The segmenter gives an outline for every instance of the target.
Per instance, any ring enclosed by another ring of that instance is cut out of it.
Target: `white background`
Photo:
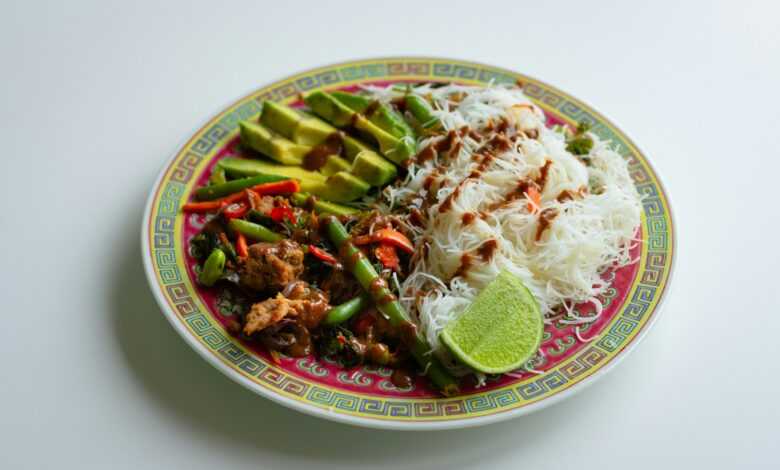
[[[0,468],[319,468],[323,469],[382,468],[779,468],[780,455],[778,261],[780,142],[780,39],[777,2],[589,2],[448,2],[429,7],[421,1],[380,6],[380,2],[267,4],[214,2],[93,2],[3,2],[0,17],[0,284],[3,308],[0,347]],[[365,430],[319,420],[280,407],[232,383],[191,351],[163,318],[149,292],[138,253],[142,206],[159,168],[189,133],[226,103],[263,84],[303,69],[347,59],[402,54],[443,55],[511,68],[545,80],[589,102],[616,121],[651,158],[670,193],[678,224],[678,258],[672,291],[662,316],[640,347],[606,378],[569,400],[535,414],[484,428],[422,434]]]

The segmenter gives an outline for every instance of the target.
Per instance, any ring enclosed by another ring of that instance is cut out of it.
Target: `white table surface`
[[[780,351],[778,176],[780,172],[780,49],[777,2],[700,2],[677,7],[674,2],[510,2],[481,11],[493,2],[395,2],[395,7],[336,6],[321,2],[287,7],[248,2],[229,5],[213,2],[115,2],[4,3],[0,20],[0,162],[0,246],[3,323],[0,334],[0,468],[334,468],[565,468],[778,468]],[[162,316],[148,289],[138,252],[142,205],[160,166],[197,125],[229,101],[258,86],[304,68],[355,58],[409,53],[458,57],[513,68],[557,85],[612,117],[650,155],[672,197],[678,223],[678,258],[673,286],[662,316],[640,347],[606,378],[576,396],[541,412],[484,428],[420,434],[359,429],[312,418],[271,403],[229,381],[190,350]]]

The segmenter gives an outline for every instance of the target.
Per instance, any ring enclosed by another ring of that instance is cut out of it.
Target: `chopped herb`
[[[591,129],[591,124],[582,120],[578,125],[574,136],[567,141],[566,150],[575,155],[585,155],[589,154],[593,147],[594,143],[592,139],[585,134]],[[590,162],[584,162],[587,164]]]
[[[576,135],[580,136],[584,134],[590,130],[592,126],[591,123],[584,121],[580,121],[578,124],[576,131]]]

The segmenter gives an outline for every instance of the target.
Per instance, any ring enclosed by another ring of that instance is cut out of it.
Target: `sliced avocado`
[[[374,186],[381,186],[390,182],[397,176],[396,166],[372,150],[363,150],[358,153],[353,160],[351,172],[368,183]]]
[[[352,123],[353,117],[356,113],[351,109],[337,100],[330,94],[320,91],[316,91],[311,93],[304,98],[304,102],[318,115],[337,127],[346,127]]]
[[[364,116],[354,111],[329,94],[321,91],[316,91],[311,93],[304,98],[305,103],[318,115],[338,127],[352,126],[375,140],[382,154],[395,163],[401,163],[414,154],[414,140],[410,135],[398,138],[380,128]]]
[[[340,171],[329,177],[325,183],[318,183],[318,186],[309,191],[328,200],[339,202],[349,202],[364,196],[370,188],[369,184],[357,177],[345,171]]]
[[[295,130],[302,118],[298,112],[287,106],[271,101],[264,101],[260,118],[260,123],[277,132],[286,137],[291,139]],[[305,143],[294,141],[300,145]]]
[[[278,132],[300,146],[296,153],[303,153],[300,165],[305,157],[304,147],[309,150],[325,141],[339,130],[318,117],[271,102],[265,102],[260,120],[267,128],[260,126],[270,132]],[[348,171],[371,185],[383,185],[394,179],[397,174],[395,166],[379,154],[368,144],[342,132],[343,154],[346,158],[336,155],[329,156],[324,167],[319,169],[319,173],[330,176],[341,171]],[[387,152],[402,161],[402,156],[410,152],[404,152],[403,144],[368,121],[362,116],[355,114],[356,120],[364,122],[370,131],[374,132],[386,141]]]
[[[339,130],[318,118],[311,116],[307,116],[301,120],[290,138],[295,142],[304,145],[316,146],[326,140],[330,136]]]
[[[366,116],[370,121],[382,129],[397,138],[408,136],[414,137],[413,130],[398,112],[386,104],[377,102],[365,96],[339,91],[331,92],[331,95],[351,109]]]
[[[374,151],[371,147],[361,141],[350,136],[345,136],[342,141],[344,146],[344,152],[348,159],[354,160],[354,159],[360,152],[365,151]]]
[[[383,153],[384,156],[390,160],[398,164],[401,164],[416,154],[416,146],[414,138],[406,136],[400,139],[396,147]]]
[[[332,214],[337,216],[346,215],[353,215],[360,212],[358,209],[338,204],[320,199],[314,198],[312,203],[315,212],[320,213]],[[306,193],[299,192],[292,194],[290,198],[293,203],[298,206],[305,206],[310,195]]]
[[[309,147],[296,144],[273,132],[260,124],[244,121],[239,123],[240,129],[241,140],[244,145],[259,152],[280,163],[287,165],[301,165],[303,156],[310,150]]]
[[[356,113],[352,121],[354,128],[372,137],[376,142],[381,152],[384,154],[393,150],[398,144],[399,140],[394,136],[386,132],[374,124],[364,116]]]
[[[297,166],[287,166],[265,161],[253,159],[246,159],[231,157],[222,159],[219,163],[220,167],[224,169],[227,174],[235,178],[262,175],[273,175],[293,178],[299,180],[303,191],[312,192],[326,183],[326,177],[320,173],[309,171]]]
[[[410,94],[405,97],[405,103],[407,108],[423,129],[433,128],[440,124],[439,120],[433,113],[433,109],[429,103],[423,98],[417,95]]]
[[[327,159],[325,165],[321,167],[318,171],[327,176],[330,176],[341,171],[350,171],[352,165],[348,161],[341,157],[337,155],[330,155]]]

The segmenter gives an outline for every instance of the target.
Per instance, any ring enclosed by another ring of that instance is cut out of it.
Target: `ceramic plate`
[[[551,86],[523,74],[491,66],[457,60],[424,58],[385,58],[337,64],[300,73],[261,88],[236,101],[207,122],[180,148],[161,172],[148,199],[142,230],[142,254],[151,288],[168,320],[199,354],[232,379],[259,394],[294,409],[325,418],[365,426],[401,429],[441,429],[485,424],[524,414],[555,402],[578,391],[610,369],[636,345],[654,321],[668,285],[674,258],[674,228],[667,195],[647,158],[619,128],[589,106]],[[195,284],[194,262],[186,247],[202,221],[197,214],[186,216],[179,211],[194,189],[205,182],[215,162],[236,152],[239,121],[258,117],[263,99],[294,105],[301,103],[300,94],[314,90],[354,89],[361,84],[387,85],[407,81],[434,81],[478,85],[493,83],[520,83],[526,95],[545,111],[549,124],[588,121],[597,135],[616,144],[627,162],[643,205],[640,235],[642,241],[633,251],[639,262],[606,274],[612,285],[603,299],[605,309],[599,320],[577,334],[570,325],[548,325],[533,367],[537,372],[492,380],[480,389],[464,389],[459,397],[441,398],[420,378],[410,388],[398,389],[390,382],[390,370],[378,366],[343,370],[331,363],[311,357],[282,359],[280,364],[274,363],[263,349],[228,335],[224,326],[232,314],[229,301]]]

